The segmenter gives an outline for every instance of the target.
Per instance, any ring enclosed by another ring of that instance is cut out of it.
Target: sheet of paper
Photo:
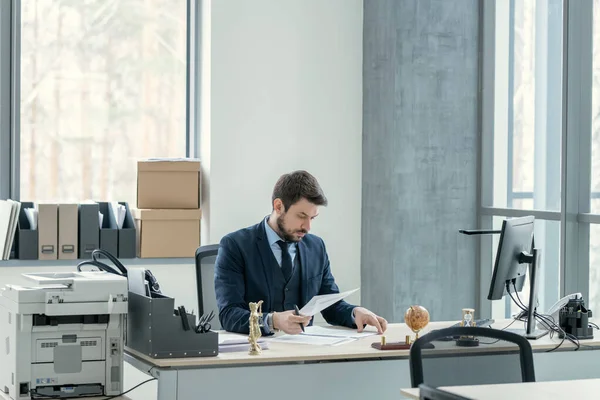
[[[145,269],[140,267],[129,267],[128,270],[128,290],[139,295],[143,296],[147,296],[150,294],[146,292],[145,277]]]
[[[295,344],[319,345],[328,346],[334,346],[354,341],[355,339],[342,338],[336,337],[332,337],[316,336],[297,334],[299,335],[288,335],[287,334],[280,336],[275,336],[268,341]]]
[[[309,316],[313,316],[326,308],[339,301],[345,298],[351,294],[359,290],[358,288],[356,289],[344,292],[325,295],[318,295],[313,297],[300,311],[301,314]]]
[[[219,352],[221,353],[234,352],[248,352],[250,346],[247,340],[245,344],[237,344],[223,345],[219,344]],[[268,350],[269,348],[269,343],[265,341],[261,342],[260,340],[258,341],[262,350]]]
[[[26,208],[25,211],[30,227],[31,230],[37,230],[38,214],[38,210],[35,208]]]
[[[218,332],[218,341],[219,345],[225,345],[244,344],[248,344],[248,336],[240,334],[232,333]],[[262,338],[259,338],[259,342],[260,340]]]
[[[219,331],[218,336],[218,341],[219,345],[228,345],[245,344],[249,344],[248,339],[248,335]],[[265,342],[265,337],[261,337],[256,341],[259,343]]]
[[[7,260],[10,258],[10,253],[14,241],[16,229],[17,229],[18,221],[19,216],[21,207],[21,203],[13,200],[7,200],[12,203],[12,208],[11,219],[8,233],[7,237],[7,241],[4,254],[4,259]]]
[[[13,211],[12,204],[10,201],[0,200],[0,259],[4,259],[5,248],[6,248],[9,235],[9,231],[11,224],[11,215]]]
[[[357,339],[370,336],[377,335],[377,332],[370,329],[359,333],[354,329],[332,327],[320,326],[309,326],[305,328],[305,332],[300,335],[322,336],[327,337],[348,338]]]
[[[111,202],[110,205],[112,209],[113,214],[115,218],[115,222],[119,230],[123,228],[123,226],[126,214],[126,210],[125,206],[122,205],[117,202]]]

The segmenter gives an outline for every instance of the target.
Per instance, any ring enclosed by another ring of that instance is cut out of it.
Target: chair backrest
[[[429,386],[425,384],[419,384],[419,395],[420,400],[472,400],[466,397],[455,394],[436,388]]]
[[[515,333],[490,328],[478,327],[450,327],[429,332],[418,339],[412,345],[410,351],[410,370],[412,387],[417,387],[423,383],[433,386],[442,386],[505,383],[526,382],[535,382],[535,376],[532,349],[527,339]],[[436,342],[434,349],[428,350],[423,355],[423,348],[432,342],[440,339],[459,336],[474,337],[478,339],[480,344],[476,351],[469,352],[465,347],[457,347],[455,341],[446,341]],[[424,359],[427,359],[428,369],[435,372],[429,379],[424,376]]]
[[[219,244],[200,246],[197,250],[195,256],[196,278],[198,302],[198,316],[214,311],[216,318],[212,318],[211,325],[212,330],[221,329],[218,316],[218,311],[214,286],[214,266],[219,247]]]

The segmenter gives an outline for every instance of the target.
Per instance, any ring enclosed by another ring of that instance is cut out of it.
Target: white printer
[[[0,290],[0,388],[10,399],[19,400],[35,398],[55,398],[97,395],[115,395],[123,392],[123,352],[125,317],[128,308],[127,297],[128,292],[127,277],[101,271],[84,272],[22,274],[34,284],[28,287],[13,285],[7,285]]]

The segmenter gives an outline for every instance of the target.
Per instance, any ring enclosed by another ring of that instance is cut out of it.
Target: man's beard
[[[289,233],[285,227],[283,220],[283,219],[286,214],[285,213],[276,218],[277,225],[280,233],[282,237],[285,241],[292,242],[298,242],[302,240],[302,237],[300,237],[294,236],[294,233],[302,233],[306,234],[308,233],[305,229],[295,231],[291,233]]]

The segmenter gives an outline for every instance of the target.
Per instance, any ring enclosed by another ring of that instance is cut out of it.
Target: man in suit
[[[215,288],[221,326],[228,331],[248,334],[249,330],[249,302],[263,301],[263,334],[268,335],[280,330],[290,334],[296,334],[302,331],[301,324],[305,326],[311,323],[311,316],[295,315],[294,307],[302,308],[313,296],[340,292],[331,271],[327,253],[322,239],[309,233],[312,222],[318,215],[319,207],[327,205],[327,200],[316,179],[306,171],[296,171],[280,177],[274,188],[272,196],[272,213],[256,225],[228,234],[221,241],[215,265]],[[357,329],[360,333],[366,325],[374,326],[380,334],[386,330],[387,320],[364,308],[351,305],[342,300],[322,311],[322,315],[328,323]]]

